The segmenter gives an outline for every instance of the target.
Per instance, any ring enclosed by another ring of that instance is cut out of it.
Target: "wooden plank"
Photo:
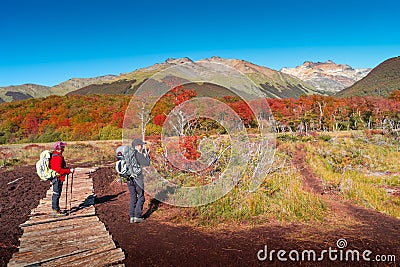
[[[63,234],[67,235],[69,233],[67,232],[81,231],[85,233],[91,229],[105,229],[105,225],[104,228],[101,224],[95,223],[93,223],[89,225],[83,225],[79,226],[75,225],[69,225],[54,229],[50,229],[48,230],[42,229],[30,232],[23,235],[20,239],[21,242],[27,239],[37,239],[39,240],[48,236],[46,235],[50,236],[59,234]]]
[[[81,227],[76,227],[72,228],[70,227],[55,229],[51,231],[47,232],[39,231],[41,232],[33,232],[29,235],[23,236],[19,239],[27,243],[44,241],[47,242],[52,239],[58,240],[67,238],[72,237],[77,234],[81,236],[82,239],[87,236],[91,236],[95,235],[98,236],[105,235],[109,235],[104,225],[100,223],[96,223],[98,224],[93,224],[89,226],[82,225]]]
[[[19,251],[15,254],[27,253],[31,256],[37,257],[42,259],[49,258],[55,255],[67,253],[67,254],[71,253],[75,250],[91,249],[95,246],[101,244],[107,244],[113,242],[111,236],[95,236],[90,238],[88,237],[85,241],[77,237],[74,239],[64,240],[50,243],[32,244],[34,245],[29,244],[28,246],[20,247]]]
[[[87,198],[91,198],[92,192],[87,191],[75,192],[73,190],[73,196],[72,200],[84,202]],[[49,199],[42,199],[39,203],[39,207],[46,205],[48,205],[51,207],[52,200],[51,198]],[[60,201],[63,200],[65,201],[65,195],[63,192]],[[69,197],[68,202],[72,199],[70,198]],[[70,196],[70,191],[69,194]],[[64,195],[64,200],[63,198]]]
[[[35,233],[41,232],[44,233],[49,232],[63,228],[76,228],[84,226],[87,226],[98,225],[99,223],[97,216],[88,216],[90,217],[78,218],[71,220],[63,221],[50,223],[48,224],[39,224],[23,228],[25,237],[26,236],[30,236]]]
[[[54,237],[55,236],[61,235],[65,236],[70,234],[71,232],[75,232],[80,231],[78,232],[82,235],[82,239],[86,234],[87,232],[92,231],[102,231],[106,230],[105,226],[96,222],[88,225],[80,225],[64,226],[60,228],[54,229],[37,231],[29,233],[30,234],[25,234],[20,238],[20,242],[29,242],[33,240],[33,242],[37,242],[41,240],[48,240]]]
[[[95,214],[95,209],[93,205],[92,206],[86,207],[72,213],[68,216],[53,218],[49,214],[31,217],[30,219],[23,224],[20,225],[21,227],[28,226],[36,224],[46,223],[65,220],[69,220],[75,218],[83,217],[88,216],[94,216]]]
[[[18,249],[22,252],[31,251],[32,253],[41,254],[47,250],[45,249],[53,250],[53,246],[61,246],[61,248],[76,247],[81,248],[79,249],[86,248],[91,249],[95,240],[101,244],[113,243],[112,238],[108,235],[105,234],[99,235],[88,234],[84,235],[70,233],[59,240],[58,238],[53,236],[51,241],[47,240],[38,240],[27,242],[22,246]],[[49,252],[53,254],[53,251]],[[40,247],[40,250],[37,248]],[[91,244],[90,246],[87,244]]]
[[[56,218],[52,217],[51,212],[45,214],[41,213],[40,215],[36,215],[32,217],[27,221],[23,224],[20,226],[25,226],[23,225],[28,224],[40,222],[50,222],[60,220],[64,220],[74,216],[81,215],[87,215],[92,214],[96,211],[93,205],[92,206],[76,208],[69,211],[69,209],[65,210],[68,212],[67,216],[59,217]]]
[[[7,266],[10,267],[30,266],[39,266],[41,262],[42,261],[35,260],[30,260],[25,256],[28,255],[30,255],[29,253],[25,253],[26,255],[23,255],[21,254],[22,256],[18,258],[14,259],[14,257],[11,259]],[[87,249],[85,250],[77,250],[73,252],[68,254],[64,254],[60,256],[55,257],[54,259],[55,259],[62,257],[67,257],[71,255],[73,255],[84,252],[84,251],[88,251]],[[53,260],[53,258],[49,258],[51,259],[47,259],[47,261],[49,261]],[[45,261],[45,260],[43,261],[44,263]]]
[[[52,239],[34,239],[27,241],[20,245],[20,249],[25,248],[23,249],[29,248],[31,244],[34,245],[39,245],[44,247],[48,245],[51,246],[52,243],[57,244],[65,242],[67,243],[71,241],[79,243],[85,243],[94,239],[99,238],[105,238],[112,239],[110,235],[109,235],[107,231],[90,231],[90,230],[86,232],[70,232],[64,236],[61,235],[55,236],[54,235]]]
[[[71,262],[72,266],[78,267],[81,266],[85,267],[88,266],[105,266],[112,263],[116,262],[120,262],[124,260],[125,256],[121,249],[116,249],[108,251],[107,251],[86,257],[80,259],[73,262]]]
[[[93,243],[86,246],[76,246],[74,247],[68,246],[62,249],[55,251],[51,249],[40,252],[31,253],[31,251],[16,253],[11,262],[9,263],[13,263],[17,266],[24,266],[33,264],[41,262],[45,262],[56,259],[70,256],[79,253],[93,250],[93,246],[97,244]],[[101,246],[105,246],[111,244],[108,242],[106,243],[101,243]]]
[[[31,211],[31,218],[19,226],[23,227],[24,233],[20,239],[20,246],[19,251],[14,254],[8,265],[9,266],[34,266],[38,265],[49,266],[102,266],[106,265],[113,266],[125,266],[118,263],[124,260],[125,256],[121,249],[116,248],[111,236],[108,232],[104,225],[98,218],[95,213],[94,202],[95,198],[92,179],[87,175],[98,168],[82,168],[77,170],[74,176],[74,183],[72,196],[69,200],[68,207],[71,206],[71,214],[65,217],[55,218],[51,218],[51,209],[52,187],[49,188],[44,199],[40,200],[39,205]],[[68,192],[70,195],[70,188],[66,188],[66,183],[63,184],[63,196]],[[63,206],[62,199],[59,203]]]
[[[85,202],[77,201],[74,202],[73,200],[71,203],[71,209],[78,209],[87,208],[94,205],[94,200],[89,199]],[[41,207],[40,208],[35,210],[31,212],[31,217],[34,217],[43,215],[51,213],[52,211],[51,205],[47,206]],[[65,203],[60,203],[60,208],[63,209],[65,208]],[[69,204],[68,202],[67,208],[69,209]]]
[[[97,254],[102,252],[111,250],[115,249],[115,248],[114,244],[106,244],[105,246],[93,249],[92,250],[79,253],[75,254],[76,255],[71,255],[67,257],[60,258],[46,262],[45,262],[40,265],[45,267],[48,266],[50,267],[63,266],[69,265],[67,266],[73,266],[71,263],[75,261],[88,256]]]
[[[29,221],[25,223],[20,225],[20,227],[32,226],[34,225],[41,224],[45,224],[60,221],[64,221],[73,219],[78,218],[88,217],[92,216],[96,216],[95,212],[94,211],[89,213],[84,213],[76,215],[67,216],[56,218],[52,218],[47,220],[43,218],[42,219],[42,220]]]
[[[23,227],[24,234],[29,233],[33,231],[48,230],[49,230],[61,227],[64,225],[79,225],[83,224],[99,222],[99,218],[96,216],[88,216],[90,217],[75,218],[74,220],[66,221],[60,221],[54,222],[47,224],[36,224],[38,225],[27,226]]]
[[[83,200],[80,198],[74,198],[68,201],[68,209],[69,207],[69,203],[71,203],[71,206],[75,208],[79,207],[80,206],[89,206],[94,204],[95,200],[95,198],[93,197],[88,197]],[[44,203],[49,205],[40,205],[35,209],[31,211],[31,215],[34,216],[38,214],[42,214],[44,212],[50,212],[51,210],[51,199],[48,203]],[[64,201],[60,203],[60,207],[65,206],[65,201]]]
[[[76,206],[75,207],[71,207],[71,209],[78,209],[82,212],[87,211],[87,212],[91,212],[95,209],[93,204],[90,204],[95,200],[88,200],[88,202],[85,202],[89,205],[81,205],[80,207]],[[30,220],[36,220],[41,216],[45,216],[43,215],[35,215],[30,218]],[[60,205],[60,208],[63,210],[65,207],[64,203],[63,205]],[[69,209],[69,205],[67,205],[68,210]],[[49,208],[49,211],[51,211],[51,208]]]
[[[74,242],[76,240],[71,240],[67,242],[49,244],[45,245],[36,245],[32,247],[26,248],[21,248],[20,251],[16,252],[13,257],[14,261],[20,264],[23,263],[30,263],[46,261],[49,259],[64,257],[66,255],[72,255],[76,251],[82,252],[85,251],[89,251],[95,247],[99,247],[104,246],[108,244],[114,244],[109,236],[105,238],[103,237],[95,237],[87,241],[82,243]]]
[[[93,187],[91,186],[84,186],[87,184],[75,184],[75,180],[74,182],[73,189],[73,193],[78,191],[92,193],[93,189]],[[50,190],[51,193],[48,195],[46,195],[46,198],[41,199],[51,199],[53,193],[52,192],[52,190]],[[63,186],[62,193],[64,193],[66,189],[65,186],[64,188]],[[70,187],[69,185],[68,190],[70,193]]]
[[[47,262],[47,261],[65,257],[68,256],[74,255],[81,252],[90,251],[97,247],[103,247],[111,243],[107,240],[96,239],[89,242],[83,244],[75,245],[77,244],[68,243],[64,246],[48,247],[40,251],[23,251],[15,254],[17,259],[16,263],[24,263]]]

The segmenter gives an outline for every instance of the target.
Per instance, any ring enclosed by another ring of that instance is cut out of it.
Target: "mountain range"
[[[317,94],[322,95],[330,95],[334,94],[341,96],[362,95],[359,91],[363,91],[367,95],[387,95],[392,90],[400,89],[400,57],[389,59],[373,69],[354,69],[348,65],[337,64],[329,60],[325,62],[306,62],[302,65],[294,68],[284,68],[278,71],[243,60],[233,59],[225,59],[217,56],[198,61],[205,62],[220,63],[231,67],[243,73],[261,88],[266,97],[277,98],[297,98],[301,95]],[[133,94],[144,82],[155,74],[170,67],[185,63],[194,69],[200,69],[199,64],[188,58],[173,59],[169,58],[164,62],[118,75],[109,75],[91,78],[74,78],[52,87],[32,84],[27,84],[16,86],[0,87],[0,102],[11,101],[32,98],[45,97],[51,95],[84,94]],[[196,86],[196,90],[210,91],[217,92],[218,86],[204,83]],[[381,88],[377,90],[375,85]],[[386,93],[382,93],[383,87]],[[391,84],[386,86],[387,82]]]
[[[113,80],[118,76],[112,75],[108,75],[106,76],[102,76],[91,78],[73,78],[52,87],[45,86],[34,84],[26,84],[14,86],[0,87],[0,102],[8,102],[17,100],[21,100],[31,98],[35,98],[46,97],[50,95],[64,95],[72,91],[77,90],[88,85],[92,84],[101,83]]]
[[[83,94],[99,92],[133,94],[141,84],[156,73],[176,65],[187,63],[187,68],[193,72],[197,73],[201,73],[202,69],[201,63],[205,62],[218,63],[234,68],[244,74],[257,84],[267,97],[278,98],[283,98],[292,97],[296,98],[304,94],[321,94],[321,92],[297,78],[266,67],[259,66],[243,60],[231,59],[225,59],[218,57],[212,57],[207,59],[199,60],[199,62],[193,62],[190,58],[172,59],[168,59],[163,63],[154,65],[121,75],[111,82],[107,82],[102,84],[90,85],[70,93],[71,94]],[[201,93],[205,91],[205,86],[209,90],[215,89],[214,93],[219,86],[208,84],[198,84],[195,89]],[[178,78],[186,80],[190,80],[190,75],[186,73],[180,73]],[[122,84],[125,86],[119,86],[116,84]]]

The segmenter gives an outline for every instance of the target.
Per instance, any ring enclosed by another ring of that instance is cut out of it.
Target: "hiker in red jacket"
[[[61,195],[63,183],[65,180],[66,175],[74,172],[74,169],[70,169],[66,167],[66,163],[62,154],[66,145],[66,143],[60,141],[53,144],[54,151],[50,160],[50,168],[58,173],[56,177],[51,180],[53,186],[52,205],[52,213],[53,217],[59,217],[64,215],[60,210],[59,202]]]

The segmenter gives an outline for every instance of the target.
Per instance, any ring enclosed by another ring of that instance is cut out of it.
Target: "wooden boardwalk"
[[[88,168],[77,168],[73,180],[73,190],[71,199],[71,175],[69,175],[68,202],[71,200],[71,208],[69,216],[54,218],[51,217],[51,206],[52,188],[49,189],[45,198],[41,200],[37,208],[31,211],[31,216],[25,223],[20,225],[23,230],[23,234],[20,240],[20,244],[19,251],[14,254],[8,265],[9,267],[18,266],[123,266],[123,264],[117,264],[124,260],[125,256],[122,250],[116,247],[110,235],[103,224],[95,214],[93,188],[93,183],[88,174],[96,169]],[[66,182],[64,182],[60,204],[61,210],[65,207]],[[69,202],[66,208],[70,208]]]

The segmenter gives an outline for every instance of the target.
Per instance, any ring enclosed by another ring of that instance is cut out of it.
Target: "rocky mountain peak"
[[[300,66],[293,68],[282,68],[281,72],[294,76],[315,87],[320,90],[330,94],[335,93],[344,89],[352,85],[367,75],[371,69],[355,69],[350,66],[346,64],[338,64],[331,60],[328,60],[324,62],[316,62],[306,61]]]
[[[166,60],[165,61],[166,64],[170,64],[174,65],[177,64],[181,64],[189,62],[193,62],[190,58],[186,57],[182,58],[169,58]]]

